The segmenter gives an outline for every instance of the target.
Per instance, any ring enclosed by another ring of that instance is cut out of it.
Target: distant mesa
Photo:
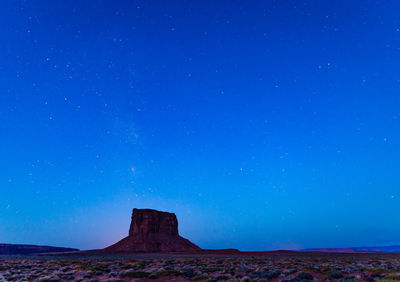
[[[319,248],[301,250],[304,251],[308,252],[329,253],[396,253],[400,252],[400,246],[378,246],[374,247],[360,247],[338,248]]]
[[[107,252],[131,253],[184,252],[192,252],[201,251],[202,249],[193,243],[179,235],[178,230],[178,223],[176,215],[173,213],[163,212],[151,209],[133,209],[130,227],[128,236],[115,244],[103,249]]]
[[[34,254],[47,253],[51,253],[70,252],[79,251],[79,249],[69,248],[60,247],[44,246],[33,245],[17,244],[0,244],[0,255],[21,255]]]

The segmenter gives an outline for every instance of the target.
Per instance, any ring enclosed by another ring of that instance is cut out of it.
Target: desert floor
[[[294,254],[292,255],[237,256],[221,255],[125,255],[101,256],[64,255],[20,256],[0,256],[0,281],[141,281],[216,281],[220,280],[237,281],[345,281],[391,281],[400,280],[400,254]]]

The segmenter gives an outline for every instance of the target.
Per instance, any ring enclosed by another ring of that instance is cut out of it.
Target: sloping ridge
[[[70,252],[79,251],[79,249],[69,248],[60,247],[46,246],[31,245],[23,244],[0,244],[0,254],[3,255],[14,255],[18,254],[19,255],[32,254],[49,253]]]

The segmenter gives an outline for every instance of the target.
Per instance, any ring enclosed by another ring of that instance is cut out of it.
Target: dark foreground
[[[211,255],[125,255],[103,256],[66,255],[48,256],[0,256],[0,281],[123,281],[217,281],[221,280],[236,281],[324,281],[391,281],[400,280],[400,254],[305,254],[270,255],[259,256]]]

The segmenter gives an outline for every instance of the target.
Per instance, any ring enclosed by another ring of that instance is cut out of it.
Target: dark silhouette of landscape
[[[1,244],[0,254],[7,255],[0,262],[0,280],[58,281],[63,280],[80,280],[135,281],[140,280],[173,281],[217,281],[221,280],[242,281],[306,282],[327,280],[332,281],[394,281],[400,279],[400,255],[395,253],[399,250],[398,246],[386,247],[378,247],[323,249],[314,249],[295,251],[288,250],[256,252],[227,249],[210,250],[201,248],[187,239],[180,236],[178,230],[178,220],[175,214],[151,209],[133,209],[128,236],[105,249],[80,251],[76,249],[44,246]]]
[[[0,254],[8,254],[6,255],[18,254],[68,253],[75,252],[88,255],[95,254],[141,254],[145,253],[174,254],[200,254],[241,255],[259,255],[308,253],[347,253],[351,254],[358,253],[400,253],[400,246],[357,247],[337,248],[318,248],[299,250],[253,251],[240,251],[234,248],[224,249],[203,249],[187,239],[180,236],[178,230],[178,220],[176,214],[152,209],[139,209],[133,208],[128,236],[122,239],[116,243],[103,249],[80,251],[79,249],[59,247],[11,244],[0,244]]]

